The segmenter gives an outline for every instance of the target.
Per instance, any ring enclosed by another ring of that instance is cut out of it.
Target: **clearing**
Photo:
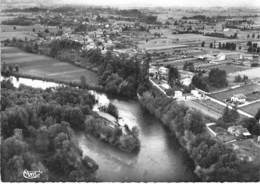
[[[47,56],[27,53],[17,48],[11,47],[2,47],[1,50],[2,51],[1,60],[7,64],[17,64],[20,69],[19,73],[30,75],[52,79],[68,82],[79,82],[81,76],[85,76],[87,83],[93,85],[98,85],[98,79],[97,74],[89,70],[84,69],[73,65],[69,63],[62,62],[53,58]]]

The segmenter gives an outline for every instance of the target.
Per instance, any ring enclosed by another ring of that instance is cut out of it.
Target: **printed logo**
[[[23,174],[24,178],[31,179],[39,178],[40,176],[41,173],[42,175],[42,171],[28,171],[26,168],[23,172]]]

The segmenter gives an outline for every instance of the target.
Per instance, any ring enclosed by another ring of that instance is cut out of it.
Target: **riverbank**
[[[17,78],[21,77],[24,78],[35,80],[39,80],[48,82],[52,82],[63,85],[67,85],[73,87],[78,87],[83,88],[89,90],[94,90],[100,92],[105,92],[104,88],[100,85],[93,85],[85,83],[83,86],[80,82],[67,81],[63,81],[58,79],[42,77],[42,76],[33,75],[22,73],[15,72],[11,73],[11,75]],[[4,76],[6,75],[1,74]],[[6,77],[8,77],[7,75]]]
[[[131,129],[126,125],[123,126],[117,123],[117,116],[115,113],[117,110],[111,103],[106,104],[102,103],[102,100],[108,101],[108,99],[103,99],[98,96],[103,96],[95,91],[103,92],[101,88],[91,87],[93,88],[88,87],[87,90],[92,90],[90,95],[93,95],[97,104],[95,105],[103,108],[103,110],[109,107],[115,112],[102,112],[104,114],[108,113],[107,116],[111,113],[114,118],[116,118],[116,122],[111,121],[105,117],[100,116],[97,112],[93,111],[93,106],[91,111],[89,108],[82,107],[81,111],[83,112],[86,111],[84,123],[84,129],[86,133],[90,133],[94,135],[100,139],[121,150],[127,152],[138,152],[140,146],[140,142],[138,138],[138,131],[133,128]],[[42,80],[46,82],[51,82],[57,85],[53,87],[57,87],[60,85],[61,89],[64,89],[64,92],[60,94],[63,95],[69,92],[73,94],[77,93],[80,97],[82,92],[86,88],[82,88],[82,86],[76,83],[70,82],[65,82],[54,80],[46,80]],[[12,77],[19,77],[24,76],[29,78],[32,80],[36,79],[37,80],[41,80],[41,77],[37,77],[25,75],[21,75],[18,73]],[[70,90],[69,87],[80,87],[77,89]],[[94,109],[99,111],[99,108]],[[66,85],[63,88],[62,85]],[[88,93],[90,91],[85,91]],[[69,94],[68,95],[69,98]]]
[[[128,124],[130,128],[135,126],[138,127],[141,144],[140,151],[136,154],[132,154],[124,153],[117,149],[106,144],[102,141],[96,139],[91,136],[80,135],[78,136],[79,144],[85,154],[89,154],[90,157],[97,161],[98,165],[100,166],[96,176],[102,181],[109,182],[192,182],[199,181],[193,172],[192,163],[179,144],[175,136],[172,136],[170,132],[161,124],[159,120],[149,113],[143,110],[138,101],[132,100],[126,100],[114,98],[115,99],[111,99],[111,103],[117,107],[119,112],[119,117],[124,117],[118,120],[120,124]]]
[[[258,181],[257,173],[259,169],[252,163],[245,161],[239,160],[233,150],[227,147],[210,136],[206,130],[205,125],[205,117],[201,114],[188,108],[172,99],[170,99],[163,95],[158,93],[156,90],[151,89],[138,96],[139,100],[143,107],[153,114],[173,133],[174,133],[182,146],[186,150],[190,157],[194,162],[195,168],[194,172],[204,181],[224,182],[225,181]]]
[[[191,170],[190,162],[179,148],[176,138],[169,136],[157,119],[147,113],[143,112],[137,101],[113,98],[109,101],[118,108],[119,114],[119,124],[122,125],[127,124],[131,130],[134,126],[137,126],[139,130],[139,139],[141,143],[139,154],[130,154],[119,150],[116,146],[112,146],[98,138],[96,139],[90,138],[91,134],[82,133],[78,138],[79,144],[84,156],[88,156],[96,161],[99,168],[97,171],[97,175],[98,181],[125,181],[134,182],[155,181],[174,182],[181,181],[197,181],[197,180]],[[19,99],[23,101],[28,98],[37,99],[35,95],[25,96],[20,94]],[[99,96],[100,100],[104,100],[106,98],[103,94]],[[66,94],[64,90],[62,90],[62,95],[58,95],[60,98]],[[74,99],[69,97],[75,93],[68,93],[72,94],[63,100]],[[44,84],[43,86],[49,86]]]

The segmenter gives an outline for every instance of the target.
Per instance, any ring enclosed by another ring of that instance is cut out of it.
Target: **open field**
[[[163,37],[161,38],[149,40],[148,42],[144,41],[139,41],[139,45],[137,45],[141,48],[149,48],[164,49],[173,46],[173,44],[174,44],[176,48],[181,47],[186,47],[191,44],[195,46],[200,46],[203,40],[204,41],[207,43],[214,41],[214,40],[217,41],[225,40],[225,38],[222,38],[205,36],[201,34],[172,34],[172,31],[169,29],[160,29],[159,32],[163,33]],[[154,32],[158,32],[158,30],[154,30]],[[150,31],[153,32],[153,30]]]
[[[250,93],[246,95],[247,99],[247,101],[251,101],[260,100],[260,91],[257,91]]]
[[[248,79],[260,79],[260,67],[255,67],[257,68],[252,68],[247,70],[236,72],[228,75],[231,77],[233,77],[237,75],[243,75],[241,76],[246,75],[250,78]]]
[[[203,105],[201,106],[205,106],[205,107],[215,111],[218,113],[222,114],[225,108],[225,107],[208,99],[206,100],[195,100],[197,103]]]
[[[260,102],[256,102],[242,107],[240,109],[254,116],[257,112],[257,111],[260,107]]]
[[[1,25],[0,39],[1,41],[7,39],[11,39],[14,37],[16,37],[18,39],[24,39],[24,37],[30,38],[34,38],[36,37],[36,33],[40,32],[38,31],[43,32],[47,27],[50,32],[56,33],[58,32],[58,28],[55,26],[50,26],[46,27],[42,25],[38,24],[33,25],[27,26],[9,25]],[[35,29],[35,33],[31,30]],[[14,29],[14,26],[15,26],[16,29]]]
[[[17,64],[20,68],[20,73],[39,77],[43,77],[53,79],[64,81],[69,82],[67,81],[79,82],[81,76],[85,76],[87,83],[94,85],[98,83],[97,76],[94,72],[78,67],[68,63],[62,62],[52,58],[46,56],[28,53],[16,48],[10,47],[1,48],[2,53],[1,60],[7,64]]]
[[[232,64],[222,64],[224,65],[219,65],[214,68],[219,68],[221,70],[225,70],[227,74],[236,72],[241,71],[243,71],[251,68],[247,66],[234,65]],[[210,68],[212,67],[210,67],[206,69],[208,69],[210,70],[211,69],[215,67]]]
[[[25,39],[26,36],[28,39],[32,39],[35,38],[35,35],[31,33],[23,31],[18,31],[20,32],[15,31],[15,32],[13,31],[11,32],[0,32],[0,41],[6,40],[7,39],[11,39],[15,37],[17,39]]]
[[[13,27],[15,26],[11,25],[1,25],[2,32],[20,32],[18,31],[32,32],[33,29],[35,29],[35,32],[44,31],[47,27],[50,32],[55,32],[55,34],[58,30],[58,27],[54,26],[45,26],[38,24],[34,24],[36,25],[25,26],[21,26],[15,25],[16,29],[14,31]]]
[[[206,115],[214,119],[215,120],[219,119],[222,115],[224,107],[218,104],[214,103],[210,101],[210,102],[205,102],[198,100],[188,100],[184,102],[187,106],[197,110],[201,112],[201,113]],[[215,107],[218,106],[217,108]],[[210,103],[210,105],[208,104]]]
[[[221,92],[214,93],[210,94],[210,96],[217,99],[221,101],[225,101],[225,99],[229,99],[230,98],[234,95],[239,94],[243,94],[245,95],[250,94],[255,91],[260,91],[260,85],[256,84],[248,84],[237,88],[228,90]]]

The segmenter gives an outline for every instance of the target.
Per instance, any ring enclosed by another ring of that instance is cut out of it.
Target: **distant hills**
[[[19,8],[23,8],[39,6],[51,6],[55,4],[62,4],[63,2],[63,0],[32,0],[1,0],[1,7],[2,9]]]

